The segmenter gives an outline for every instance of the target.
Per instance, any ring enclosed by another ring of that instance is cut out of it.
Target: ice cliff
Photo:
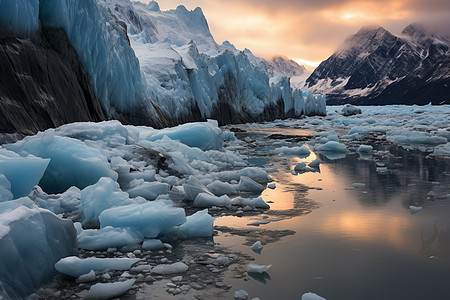
[[[2,63],[2,84],[0,95],[3,100],[0,109],[2,116],[1,131],[28,133],[74,121],[96,121],[114,118],[128,123],[149,125],[160,127],[209,118],[219,119],[219,124],[266,120],[310,114],[325,114],[324,96],[305,97],[290,86],[289,78],[285,78],[282,86],[270,82],[268,67],[264,60],[256,57],[248,50],[239,51],[229,43],[218,45],[211,34],[205,17],[200,7],[190,12],[183,5],[171,11],[161,11],[157,3],[144,4],[125,0],[90,0],[84,1],[62,0],[21,1],[1,0],[0,5],[0,25],[2,29],[0,37],[0,59]],[[313,111],[305,103],[307,99],[314,99]],[[31,106],[33,110],[22,112]]]

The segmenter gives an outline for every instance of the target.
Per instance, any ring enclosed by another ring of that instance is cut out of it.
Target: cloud
[[[320,61],[325,59],[335,51],[348,35],[353,34],[358,31],[361,26],[376,25],[382,26],[394,33],[400,33],[402,29],[412,22],[433,22],[435,27],[444,31],[450,27],[450,0],[402,0],[398,1],[386,0],[371,0],[367,1],[357,0],[256,0],[164,0],[159,3],[162,9],[174,8],[181,3],[190,9],[200,6],[205,14],[212,33],[218,43],[228,39],[240,49],[249,48],[257,55],[267,58],[280,54],[296,59],[303,59],[309,61]]]

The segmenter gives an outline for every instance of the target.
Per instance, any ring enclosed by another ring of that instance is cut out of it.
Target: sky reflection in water
[[[263,284],[259,281],[232,280],[233,289],[243,288],[249,291],[250,298],[258,296],[262,299],[277,299],[282,295],[284,299],[299,299],[303,293],[311,291],[329,299],[450,299],[450,214],[449,199],[427,200],[427,194],[431,191],[437,195],[450,193],[450,161],[427,159],[423,153],[393,147],[388,149],[392,154],[365,160],[355,153],[347,155],[344,159],[328,160],[321,155],[320,173],[305,173],[294,176],[289,172],[298,161],[309,162],[316,158],[314,152],[307,158],[291,158],[288,163],[275,162],[274,166],[278,171],[271,174],[277,185],[277,189],[264,191],[262,197],[267,201],[272,200],[271,208],[277,210],[292,209],[297,196],[293,188],[298,184],[319,188],[308,190],[306,197],[318,203],[320,208],[312,210],[309,214],[270,223],[257,228],[276,230],[292,229],[296,231],[296,235],[284,237],[280,241],[266,245],[260,256],[252,253],[248,246],[242,246],[243,239],[227,235],[218,235],[214,240],[225,246],[229,245],[253,256],[258,264],[274,264],[268,272],[270,279]],[[214,224],[243,228],[259,216],[243,218],[231,217],[218,218]],[[386,164],[389,173],[378,173],[376,162]],[[423,211],[412,215],[408,205],[423,206]],[[363,187],[354,188],[352,183],[365,183]]]

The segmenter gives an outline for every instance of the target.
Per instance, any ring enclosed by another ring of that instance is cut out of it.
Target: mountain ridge
[[[324,93],[328,95],[327,104],[336,104],[350,103],[359,104],[426,104],[423,98],[412,99],[394,98],[386,95],[407,95],[394,89],[398,88],[414,90],[415,86],[420,85],[423,90],[427,84],[423,79],[435,66],[444,55],[449,52],[450,42],[445,38],[428,32],[425,27],[417,23],[409,24],[403,31],[401,35],[394,35],[382,27],[363,27],[355,34],[348,37],[337,51],[319,65],[307,79],[305,87],[315,93]],[[433,98],[431,102],[441,104],[442,100],[438,102]],[[446,86],[438,87],[434,86],[433,90],[444,88]],[[450,73],[447,73],[446,77],[450,77]],[[400,80],[403,84],[397,84]],[[450,99],[444,100],[448,103]]]

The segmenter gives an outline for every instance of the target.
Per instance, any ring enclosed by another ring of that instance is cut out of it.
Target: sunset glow
[[[450,28],[450,1],[432,0],[425,3],[415,0],[387,1],[315,1],[317,2],[287,0],[273,1],[266,0],[262,1],[252,0],[247,1],[187,0],[166,0],[158,2],[162,10],[174,9],[180,4],[184,5],[189,9],[193,9],[198,6],[202,8],[216,42],[220,44],[227,39],[239,49],[249,48],[254,54],[267,59],[277,55],[284,55],[311,69],[315,68],[319,63],[327,58],[335,51],[348,35],[356,33],[363,26],[382,26],[396,35],[404,28],[412,22],[438,23],[441,28]]]

